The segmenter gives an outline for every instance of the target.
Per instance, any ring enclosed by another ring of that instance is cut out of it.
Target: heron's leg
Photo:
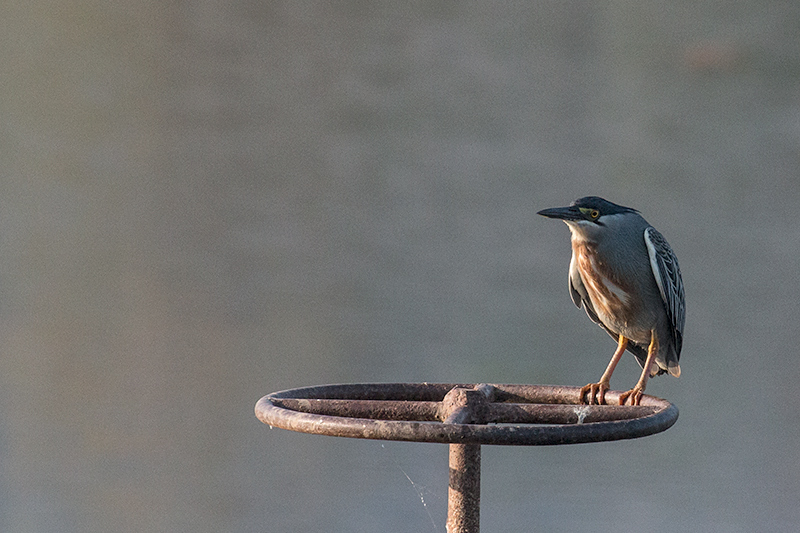
[[[589,404],[597,403],[599,405],[605,404],[605,392],[610,388],[610,379],[622,355],[625,351],[628,343],[628,339],[622,335],[619,335],[618,346],[599,382],[595,383],[590,383],[580,389],[580,401]]]
[[[635,386],[630,390],[619,395],[619,405],[624,405],[627,399],[631,398],[631,405],[639,405],[644,390],[647,382],[650,376],[650,372],[656,356],[659,350],[659,343],[655,328],[651,332],[651,342],[648,349],[648,355],[640,378]]]

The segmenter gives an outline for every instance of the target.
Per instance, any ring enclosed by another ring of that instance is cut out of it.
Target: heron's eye
[[[593,219],[597,219],[600,215],[599,211],[595,209],[590,211],[590,217]]]

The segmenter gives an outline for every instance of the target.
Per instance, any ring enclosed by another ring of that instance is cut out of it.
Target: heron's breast
[[[633,322],[637,311],[636,299],[633,288],[630,284],[619,278],[598,255],[593,247],[585,243],[577,243],[573,246],[576,257],[577,267],[595,310],[607,325],[611,322],[626,324]]]

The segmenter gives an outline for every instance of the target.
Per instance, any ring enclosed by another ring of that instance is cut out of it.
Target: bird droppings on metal
[[[591,406],[585,405],[587,406],[575,407],[575,414],[578,416],[576,424],[583,424],[586,418],[591,410]]]

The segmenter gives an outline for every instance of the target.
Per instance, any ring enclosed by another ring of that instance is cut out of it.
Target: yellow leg
[[[629,340],[620,334],[619,337],[618,346],[599,382],[595,383],[590,383],[580,389],[580,401],[589,404],[597,403],[599,405],[605,404],[605,392],[610,388],[610,379],[622,355],[625,351]]]
[[[659,350],[659,344],[656,331],[651,329],[651,342],[648,349],[648,355],[640,378],[635,386],[630,390],[621,394],[619,398],[619,405],[624,405],[627,399],[631,398],[631,405],[639,405],[648,380],[650,376],[650,372],[656,356]]]

